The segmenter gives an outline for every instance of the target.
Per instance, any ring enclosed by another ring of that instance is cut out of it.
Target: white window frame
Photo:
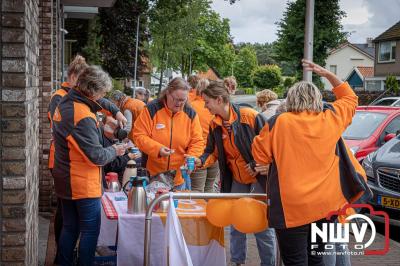
[[[378,63],[388,63],[395,62],[396,58],[392,58],[393,54],[392,55],[393,47],[396,47],[396,41],[384,41],[379,43],[378,54]],[[384,44],[385,43],[390,43],[390,59],[388,60],[382,60],[380,59],[381,49],[382,44]]]
[[[383,91],[385,90],[384,86],[385,80],[379,77],[372,77],[370,78],[366,78],[364,81],[364,86],[366,91],[377,91],[375,90],[369,90],[368,87],[368,81],[379,81],[380,83],[380,90],[378,91]]]

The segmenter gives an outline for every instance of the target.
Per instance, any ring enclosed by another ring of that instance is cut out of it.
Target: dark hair
[[[224,103],[228,103],[230,100],[230,94],[228,90],[224,85],[224,82],[220,81],[211,81],[210,83],[205,90],[202,91],[202,94],[204,94],[213,99],[217,99],[218,97],[222,97]]]
[[[176,77],[169,82],[167,86],[161,93],[159,98],[161,99],[165,99],[167,92],[170,93],[176,90],[184,90],[188,91],[190,90],[190,86],[189,85],[184,79],[180,77]]]

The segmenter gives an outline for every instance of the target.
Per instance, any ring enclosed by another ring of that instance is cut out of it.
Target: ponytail
[[[86,62],[85,58],[80,55],[76,55],[72,62],[70,64],[68,68],[68,72],[67,73],[68,77],[71,77],[73,74],[77,78],[82,71],[88,67],[88,65]]]

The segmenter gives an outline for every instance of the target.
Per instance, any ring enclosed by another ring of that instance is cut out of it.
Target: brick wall
[[[53,180],[48,169],[48,158],[51,135],[50,125],[48,121],[47,112],[50,99],[55,84],[53,83],[56,72],[54,68],[55,58],[56,53],[53,52],[54,46],[56,45],[55,34],[56,29],[53,25],[57,16],[53,16],[54,12],[54,5],[53,0],[40,0],[39,7],[39,42],[40,46],[39,69],[40,76],[39,83],[39,106],[40,140],[39,138],[40,151],[39,155],[40,161],[39,186],[39,211],[51,211],[51,203],[53,188]]]
[[[0,223],[1,242],[0,265],[38,265],[38,185],[39,163],[39,105],[38,98],[39,92],[38,67],[37,69],[39,51],[38,46],[38,0],[1,0],[0,53],[1,68],[0,117],[1,122],[0,139],[0,149],[1,153],[0,174],[1,179],[0,186],[0,204],[1,210]]]

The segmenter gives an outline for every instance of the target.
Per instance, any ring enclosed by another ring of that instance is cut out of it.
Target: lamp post
[[[137,73],[138,54],[139,36],[140,17],[140,14],[138,14],[137,18],[137,22],[136,39],[135,56],[135,60],[134,75],[134,79],[133,94],[133,98],[135,98],[136,85]]]
[[[231,67],[231,76],[233,76],[234,72],[233,70],[235,62],[236,63],[243,63],[243,61],[241,60],[237,60],[239,61],[233,61]]]
[[[305,28],[304,50],[304,58],[310,61],[314,60],[313,59],[313,44],[314,22],[314,10],[315,0],[306,0],[306,7]],[[306,71],[304,67],[303,68],[303,80],[311,82],[312,80],[312,72],[310,71]]]

